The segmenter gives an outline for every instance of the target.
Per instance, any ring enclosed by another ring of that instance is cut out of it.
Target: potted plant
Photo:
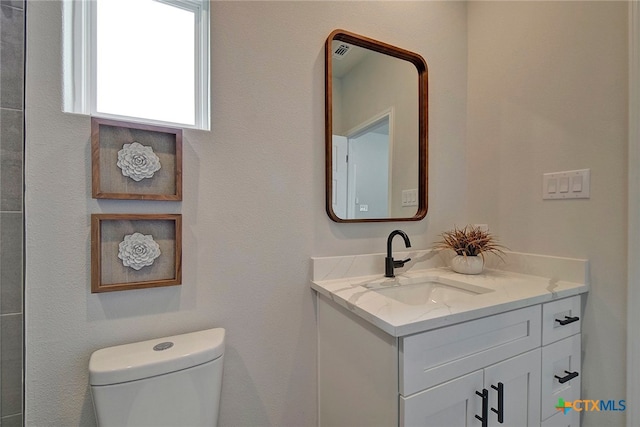
[[[463,228],[454,227],[454,229],[441,234],[442,239],[434,244],[433,248],[437,250],[452,250],[457,254],[451,261],[451,266],[453,270],[459,273],[470,274],[477,274],[481,273],[484,267],[484,253],[493,253],[502,259],[504,252],[500,249],[505,247],[500,245],[495,238],[487,231],[471,225],[468,225]]]

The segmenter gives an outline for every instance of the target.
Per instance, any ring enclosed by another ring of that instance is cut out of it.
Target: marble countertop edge
[[[443,279],[457,280],[491,290],[487,293],[446,303],[429,305],[411,304],[404,304],[374,291],[366,286],[374,281],[387,280],[376,274],[336,279],[312,281],[311,286],[314,290],[394,337],[399,337],[434,329],[479,318],[585,293],[589,288],[585,277],[585,283],[572,282],[502,270],[487,269],[481,275],[460,275],[445,267],[406,271],[401,277],[436,276]]]

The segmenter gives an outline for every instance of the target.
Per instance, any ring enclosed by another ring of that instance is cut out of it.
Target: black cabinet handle
[[[498,382],[497,388],[495,385],[491,385],[491,387],[498,392],[498,409],[491,408],[492,411],[497,414],[498,422],[503,424],[504,418],[504,386],[502,382]]]
[[[476,394],[481,397],[482,397],[482,416],[476,415],[475,414],[475,418],[482,422],[482,427],[488,427],[488,393],[489,393],[487,389],[483,389],[482,392],[480,392],[476,391]]]
[[[566,315],[564,319],[555,319],[555,321],[559,323],[562,327],[563,326],[577,321],[581,319],[577,316],[573,317],[567,316]]]
[[[560,377],[556,375],[553,376],[557,379],[560,384],[566,383],[565,382],[569,381],[574,378],[579,376],[579,373],[577,372],[570,372],[565,370],[564,372],[569,375],[563,376],[565,377]]]

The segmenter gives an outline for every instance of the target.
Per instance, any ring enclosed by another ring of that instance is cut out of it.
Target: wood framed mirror
[[[325,45],[325,138],[326,212],[334,222],[418,221],[426,216],[428,205],[428,81],[427,64],[420,55],[382,42],[342,30],[334,30],[327,39]]]

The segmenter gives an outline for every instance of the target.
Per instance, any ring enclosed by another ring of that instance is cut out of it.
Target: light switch
[[[543,174],[543,184],[542,189],[543,195],[543,199],[567,199],[590,198],[590,169],[577,170],[560,172],[548,173]]]
[[[559,192],[562,193],[567,193],[569,190],[569,177],[561,177],[559,180]]]
[[[581,176],[575,176],[571,178],[571,191],[574,192],[581,192],[583,188],[582,181],[583,183],[583,177]]]
[[[418,204],[418,190],[416,189],[411,189],[407,190],[402,190],[402,201],[401,203],[402,207],[415,206],[419,205]]]

